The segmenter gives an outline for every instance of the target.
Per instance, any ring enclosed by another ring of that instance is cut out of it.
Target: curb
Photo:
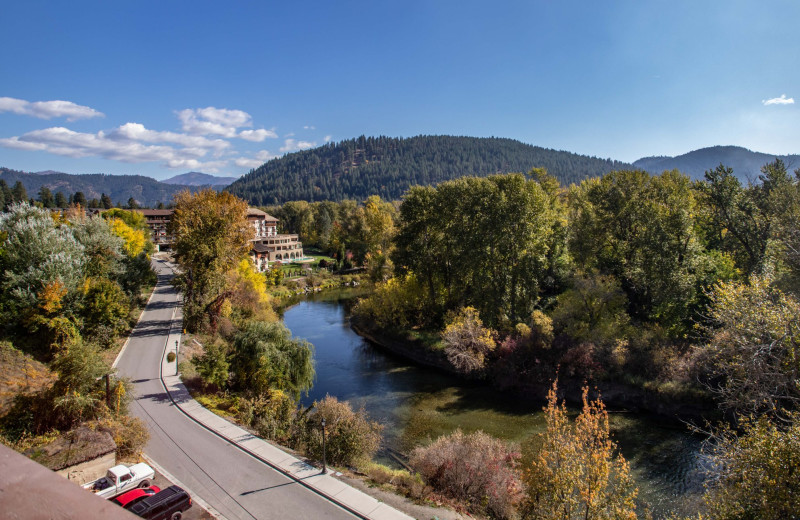
[[[211,506],[207,503],[196,493],[154,461],[151,457],[144,453],[142,453],[142,458],[153,468],[159,473],[174,484],[179,486],[190,494],[193,502],[197,504],[205,510],[211,515],[219,520],[228,520]]]
[[[187,412],[183,408],[175,399],[164,381],[163,368],[163,361],[159,371],[159,376],[161,384],[173,405],[192,421],[208,431],[268,466],[293,481],[299,484],[346,511],[363,520],[373,520],[371,517],[359,512],[330,495],[314,487],[257,454],[233,440],[207,426]],[[169,344],[169,333],[165,342],[162,360],[166,356]],[[179,380],[179,385],[183,386],[183,382]],[[170,331],[174,324],[170,323]],[[404,513],[400,512],[402,515],[409,516]],[[179,331],[178,336],[183,335]]]

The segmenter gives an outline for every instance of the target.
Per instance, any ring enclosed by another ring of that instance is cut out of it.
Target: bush
[[[113,417],[107,417],[98,421],[96,425],[97,429],[107,431],[111,434],[117,446],[117,457],[122,458],[126,458],[138,456],[141,452],[149,439],[149,432],[145,423],[141,419],[128,416],[117,416]]]
[[[706,493],[705,499],[712,518],[719,520],[754,518],[769,520],[796,518],[800,507],[800,482],[797,477],[797,470],[800,466],[800,413],[793,413],[791,425],[787,428],[777,426],[764,417],[756,421],[745,421],[743,431],[739,434],[729,429],[718,432],[715,453],[720,470],[719,478]]]
[[[557,386],[555,382],[548,395],[548,404],[545,409],[547,429],[541,436],[541,447],[533,454],[532,461],[524,476],[528,494],[524,509],[524,517],[532,520],[570,519],[599,520],[607,519],[636,520],[635,501],[638,491],[633,482],[628,464],[621,455],[616,454],[616,446],[609,436],[608,414],[601,400],[588,401],[588,388],[583,388],[583,409],[573,425],[569,421],[565,405],[557,402]]]
[[[496,348],[493,331],[484,327],[476,309],[472,307],[467,307],[462,309],[448,320],[448,324],[442,334],[442,338],[445,345],[445,352],[449,361],[458,372],[465,374],[481,373],[485,367],[487,355]]]
[[[369,461],[380,445],[383,426],[374,421],[369,421],[364,408],[355,413],[347,402],[340,402],[336,397],[326,396],[323,400],[313,402],[314,411],[310,415],[306,424],[306,446],[309,457],[322,461],[322,431],[321,420],[325,418],[327,435],[326,448],[326,459],[330,464],[344,466],[354,466]]]
[[[452,498],[464,502],[472,512],[503,518],[513,518],[516,504],[522,499],[522,487],[517,468],[519,453],[508,448],[505,443],[480,431],[465,436],[460,430],[456,430],[452,435],[440,437],[429,446],[416,448],[411,454],[409,464],[422,475],[423,479],[435,489]]]
[[[295,401],[285,393],[279,390],[270,390],[266,394],[257,396],[253,398],[240,398],[236,406],[236,414],[238,418],[256,430],[260,436],[270,439],[293,448],[297,448],[301,440],[304,420],[298,413]]]
[[[202,379],[205,386],[211,386],[218,390],[222,390],[226,388],[229,377],[229,364],[226,359],[227,355],[227,348],[222,340],[217,339],[206,345],[202,356],[192,357],[191,362]]]

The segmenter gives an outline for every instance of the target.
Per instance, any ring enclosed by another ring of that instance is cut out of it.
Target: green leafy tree
[[[612,275],[618,279],[630,302],[631,314],[640,319],[656,321],[671,329],[674,335],[683,334],[692,325],[687,310],[696,297],[696,281],[698,257],[702,250],[695,233],[693,215],[695,204],[689,178],[674,170],[655,177],[643,171],[617,171],[600,178],[586,181],[572,193],[572,231],[571,250],[579,267],[588,272],[596,268],[601,274]]]
[[[227,360],[228,350],[225,344],[221,340],[217,340],[205,345],[203,356],[196,356],[192,358],[192,363],[206,385],[211,385],[219,389],[226,389],[230,375],[230,365]]]
[[[102,192],[100,201],[103,208],[107,210],[113,208],[113,203],[110,197],[110,196],[105,193],[103,193]]]
[[[278,389],[289,393],[297,397],[312,386],[315,374],[313,359],[313,347],[307,341],[293,339],[290,332],[279,322],[250,321],[234,334],[230,363],[233,383],[239,390],[248,390],[258,394],[264,394],[270,389]]]
[[[475,307],[490,326],[508,327],[530,315],[537,301],[547,267],[548,256],[556,215],[545,192],[538,182],[526,179],[520,173],[476,178],[468,177],[443,183],[436,188],[416,187],[409,191],[400,208],[400,218],[393,261],[397,275],[413,272],[426,287],[430,320],[434,322],[440,320],[444,312],[466,305]]]
[[[698,184],[702,213],[701,223],[710,247],[732,254],[738,267],[748,274],[760,270],[763,262],[770,234],[769,215],[765,212],[766,206],[763,202],[764,192],[752,186],[748,188],[743,187],[731,168],[720,165],[716,169],[705,172],[705,182]],[[762,198],[762,204],[757,203]]]
[[[235,268],[248,251],[249,241],[253,236],[253,231],[246,218],[247,203],[226,192],[219,192],[209,189],[194,194],[183,192],[176,196],[174,213],[169,225],[169,232],[174,238],[175,256],[182,270],[176,281],[183,290],[186,320],[189,330],[196,330],[204,318],[208,318],[211,329],[215,330],[223,302],[229,294],[224,285],[226,273]]]

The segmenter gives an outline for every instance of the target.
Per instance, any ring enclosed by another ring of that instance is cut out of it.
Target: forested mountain
[[[0,176],[9,186],[13,186],[17,181],[21,181],[25,188],[29,197],[36,198],[41,187],[46,186],[54,195],[61,192],[67,197],[81,191],[87,200],[100,199],[103,193],[107,194],[115,205],[117,203],[126,204],[131,197],[141,206],[150,207],[154,206],[160,202],[167,204],[172,201],[174,194],[185,189],[196,191],[198,187],[161,183],[149,177],[137,175],[116,175],[96,174],[74,175],[63,173],[28,173],[0,167]]]
[[[269,161],[232,184],[227,190],[255,205],[275,204],[291,200],[306,200],[310,201],[355,199],[362,200],[371,195],[377,195],[390,200],[399,199],[410,186],[435,184],[467,175],[484,176],[495,173],[526,172],[535,167],[544,167],[563,184],[575,183],[592,176],[598,176],[613,170],[631,168],[630,164],[533,146],[511,139],[444,136],[419,136],[410,138],[362,137],[329,144],[317,148],[294,153]]]
[[[190,172],[183,174],[174,176],[160,182],[168,184],[176,184],[190,186],[226,186],[237,180],[239,177],[220,177],[199,172]]]
[[[760,173],[760,168],[778,158],[784,161],[788,169],[793,170],[800,167],[800,155],[773,155],[752,151],[742,147],[732,146],[715,146],[699,149],[676,157],[662,156],[641,158],[634,162],[634,166],[654,174],[659,174],[664,171],[676,169],[688,175],[694,179],[703,179],[705,171],[712,170],[721,164],[733,168],[734,174],[743,182],[750,180],[755,181]]]

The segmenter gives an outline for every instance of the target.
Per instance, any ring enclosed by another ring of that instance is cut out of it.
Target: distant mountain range
[[[237,177],[220,177],[198,172],[190,172],[183,174],[174,176],[170,178],[160,181],[167,184],[176,184],[188,186],[228,186],[239,178]]]
[[[149,177],[137,175],[117,175],[95,174],[74,175],[57,172],[48,172],[28,173],[0,167],[0,176],[9,186],[13,186],[17,181],[21,181],[25,187],[29,197],[36,198],[41,187],[45,186],[49,188],[53,194],[61,192],[68,196],[80,191],[88,200],[101,198],[102,193],[109,195],[113,203],[126,204],[131,197],[141,206],[152,207],[161,202],[167,204],[172,201],[174,195],[183,190],[196,191],[199,187],[161,183]]]
[[[290,154],[270,161],[240,178],[214,176],[198,172],[189,172],[160,182],[146,176],[97,174],[73,175],[51,170],[28,173],[0,167],[0,177],[10,186],[21,180],[30,197],[36,197],[41,186],[46,186],[54,193],[61,191],[68,196],[80,190],[88,200],[108,194],[114,203],[126,204],[132,196],[140,205],[152,207],[161,202],[169,204],[177,192],[186,189],[196,191],[204,186],[225,189],[255,205],[268,205],[294,200],[362,200],[371,195],[378,195],[387,200],[398,200],[411,185],[431,185],[466,175],[484,176],[495,173],[526,172],[535,167],[544,167],[564,185],[574,183],[615,170],[638,168],[656,174],[675,168],[695,179],[702,179],[705,171],[716,168],[720,164],[731,167],[740,179],[756,181],[763,165],[781,158],[791,172],[800,167],[800,155],[771,155],[733,146],[717,146],[700,149],[674,157],[644,157],[631,164],[528,145],[511,139],[443,136],[421,136],[410,138],[362,137]]]
[[[413,185],[429,185],[464,176],[484,176],[496,173],[527,172],[536,167],[544,167],[565,185],[618,169],[633,168],[630,164],[533,146],[512,139],[445,136],[419,136],[410,138],[362,137],[334,143],[273,159],[236,181],[225,189],[255,205],[268,205],[293,200],[362,200],[371,195],[379,195],[386,200],[397,200]]]
[[[743,147],[731,146],[715,146],[696,150],[674,157],[663,156],[642,158],[632,163],[636,167],[658,175],[664,171],[676,169],[688,175],[694,179],[703,179],[705,171],[714,169],[721,164],[733,168],[734,174],[742,181],[757,181],[761,166],[780,158],[791,172],[800,167],[800,155],[774,155],[751,151]]]

